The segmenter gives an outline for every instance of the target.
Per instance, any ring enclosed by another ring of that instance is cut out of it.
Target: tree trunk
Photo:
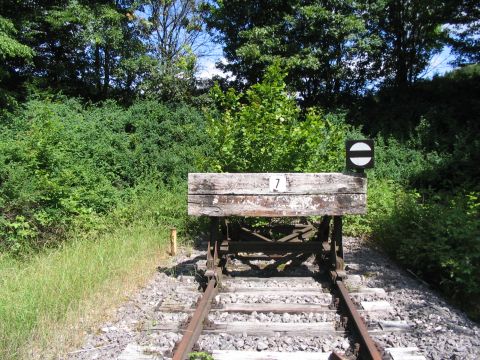
[[[405,87],[408,83],[408,71],[406,55],[406,43],[404,25],[404,20],[403,11],[407,11],[404,8],[405,5],[402,0],[397,0],[394,4],[393,13],[393,22],[395,38],[394,41],[394,51],[395,73],[395,85],[400,88]]]
[[[100,48],[99,44],[95,44],[95,58],[94,62],[95,70],[95,81],[97,97],[101,92],[101,73],[100,56]]]
[[[104,68],[104,79],[103,90],[103,94],[105,98],[107,97],[108,93],[110,78],[110,48],[107,46],[105,49],[105,54],[104,59],[105,57]]]

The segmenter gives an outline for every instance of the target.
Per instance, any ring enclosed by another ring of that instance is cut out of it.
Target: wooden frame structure
[[[364,214],[366,210],[367,179],[365,174],[359,173],[190,173],[188,179],[188,214],[195,216],[209,216],[211,220],[211,247],[220,254],[261,253],[270,256],[305,255],[329,253],[330,263],[334,269],[343,271],[342,216],[348,214]],[[288,230],[281,238],[274,238],[242,226],[233,226],[228,223],[229,216],[256,217],[296,217],[323,216],[322,221],[316,225],[307,222],[303,224],[277,225]],[[222,219],[223,239],[219,240],[219,230]],[[333,217],[333,229],[330,237],[330,224]]]

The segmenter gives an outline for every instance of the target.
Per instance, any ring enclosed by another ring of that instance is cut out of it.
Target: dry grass
[[[134,200],[119,207],[105,218],[105,229],[115,229],[101,235],[72,234],[69,240],[60,248],[39,253],[22,261],[0,252],[0,360],[27,359],[57,359],[81,345],[84,335],[114,315],[114,309],[147,281],[159,265],[168,260],[167,252],[169,244],[170,226],[177,226],[180,236],[186,227],[186,209],[184,187],[181,183],[177,188],[141,188]]]
[[[93,329],[113,315],[115,307],[126,300],[137,289],[145,284],[159,265],[167,260],[166,256],[169,234],[169,228],[160,228],[154,224],[144,224],[119,230],[94,240],[84,241],[73,241],[61,249],[38,255],[26,263],[6,257],[0,258],[0,359],[49,359],[58,358],[79,346],[85,334]]]

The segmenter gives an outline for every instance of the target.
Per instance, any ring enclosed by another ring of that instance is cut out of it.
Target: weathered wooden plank
[[[322,248],[322,243],[317,241],[299,242],[287,242],[281,243],[275,242],[253,241],[246,242],[230,241],[223,241],[220,247],[220,252],[234,253],[245,252],[256,253],[261,252],[265,254],[271,254],[284,253],[284,252],[301,254],[302,253],[320,253]]]
[[[382,288],[381,288],[380,288],[358,287],[360,288],[353,289],[349,289],[349,292],[351,296],[356,296],[373,294],[377,296],[378,297],[386,297],[386,291]]]
[[[139,344],[131,343],[127,345],[127,346],[118,357],[118,360],[153,360],[157,358],[148,347],[137,345]]]
[[[366,211],[366,194],[345,194],[314,195],[240,195],[236,196],[226,195],[188,195],[188,214],[198,216],[202,215],[223,217],[224,216],[262,216],[275,217],[329,215],[338,216],[348,214],[364,214]]]
[[[213,330],[231,334],[241,334],[245,333],[250,336],[275,336],[275,333],[280,333],[287,336],[319,336],[335,332],[335,323],[333,322],[292,323],[264,322],[265,323],[243,321],[237,322],[234,321],[230,322],[215,322],[206,327],[205,330]]]
[[[274,276],[264,277],[244,276],[224,277],[223,283],[230,284],[236,287],[238,282],[252,282],[256,283],[260,282],[269,283],[273,282],[278,283],[290,283],[295,282],[310,283],[314,285],[319,284],[317,280],[313,277],[309,275],[299,276],[295,277],[289,276]]]
[[[400,331],[409,331],[413,328],[413,324],[403,320],[391,321],[386,320],[382,321],[378,321],[379,325],[382,329],[383,330],[392,332],[393,331],[399,332]]]
[[[308,304],[292,304],[278,303],[260,304],[256,303],[252,304],[246,303],[236,303],[232,304],[223,304],[221,308],[223,311],[244,313],[259,312],[286,313],[322,313],[330,309],[329,308],[328,305]],[[218,310],[216,307],[211,310]]]
[[[331,353],[307,352],[301,351],[303,352],[285,352],[263,351],[250,351],[228,350],[214,350],[212,353],[214,360],[243,360],[247,359],[252,360],[289,360],[293,359],[312,360],[329,360]]]
[[[424,356],[420,354],[419,349],[416,347],[407,347],[403,348],[386,348],[385,351],[390,355],[393,360],[427,360]]]
[[[248,336],[265,336],[272,337],[278,334],[285,336],[317,336],[337,334],[344,334],[344,331],[336,331],[334,322],[291,323],[275,322],[252,322],[248,321],[234,322],[215,322],[209,321],[202,331],[203,335],[228,333],[229,334],[245,334]],[[183,332],[186,332],[185,328],[179,323],[164,323],[151,327],[147,327],[143,330],[150,331]]]
[[[304,195],[327,194],[350,193],[366,193],[367,180],[365,174],[322,173],[190,173],[188,176],[188,193],[194,195],[253,195],[292,194]]]
[[[259,291],[245,292],[235,291],[235,297],[250,297],[270,298],[273,302],[280,297],[299,298],[306,297],[315,297],[315,304],[328,306],[328,305],[332,304],[332,295],[327,293],[323,293],[319,291],[314,291],[302,292],[294,290],[274,291],[270,291],[267,290],[263,291]],[[232,293],[223,293],[219,292],[215,298],[218,303],[223,299],[232,297]]]
[[[239,288],[223,287],[216,297],[218,299],[234,294],[244,296],[257,296],[270,297],[289,296],[294,297],[311,296],[315,296],[322,299],[324,303],[330,304],[332,300],[332,295],[328,293],[324,293],[321,288],[304,288],[286,289],[282,287],[276,288]],[[181,287],[176,289],[177,293],[188,294],[199,294],[199,289]]]
[[[265,296],[321,296],[331,301],[332,296],[330,293],[326,293],[322,292],[322,288],[306,287],[300,287],[291,289],[287,289],[283,287],[274,288],[272,287],[263,287],[259,288],[245,287],[223,287],[219,293],[219,295],[226,293],[230,294],[234,293],[238,295]]]
[[[389,302],[384,300],[380,300],[378,301],[362,301],[360,302],[363,309],[369,311],[392,311],[393,309]]]

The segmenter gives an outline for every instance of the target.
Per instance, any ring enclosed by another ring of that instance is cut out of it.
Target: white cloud
[[[442,75],[449,71],[450,71],[454,68],[449,63],[454,59],[454,55],[451,52],[450,48],[444,47],[440,53],[433,56],[428,66],[420,76],[422,78],[430,78],[436,75]]]
[[[227,62],[225,58],[221,56],[207,56],[200,58],[198,64],[197,77],[200,79],[210,79],[214,76],[217,75],[224,78],[232,76],[231,72],[224,72],[216,67],[216,63],[219,62],[226,64]]]

